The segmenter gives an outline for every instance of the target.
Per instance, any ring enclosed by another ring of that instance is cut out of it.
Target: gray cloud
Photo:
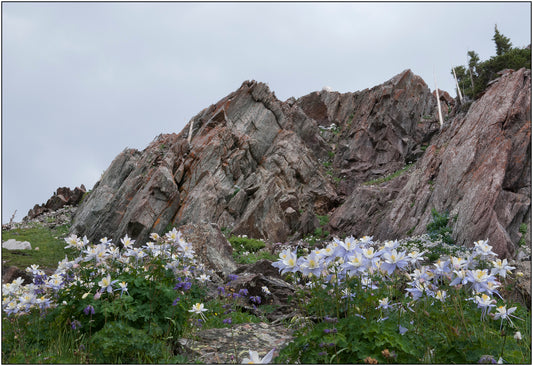
[[[2,108],[2,221],[6,222],[17,208],[19,221],[35,203],[44,203],[57,187],[85,185],[91,188],[116,155],[126,147],[142,149],[159,133],[179,132],[194,115],[239,87],[244,80],[251,79],[266,82],[281,100],[301,96],[326,86],[342,92],[362,90],[382,83],[407,68],[420,75],[433,90],[433,69],[440,87],[455,95],[450,68],[467,62],[467,50],[474,49],[484,60],[496,54],[492,38],[495,24],[517,46],[526,46],[531,43],[530,3],[100,3],[60,3],[3,3],[2,61],[3,65]]]

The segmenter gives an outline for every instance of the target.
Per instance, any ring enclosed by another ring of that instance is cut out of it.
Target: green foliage
[[[440,239],[444,242],[448,244],[453,244],[454,242],[451,236],[453,230],[448,226],[449,218],[449,214],[447,211],[441,214],[434,209],[431,210],[432,220],[426,227],[427,231],[431,239],[435,240]]]
[[[256,252],[265,247],[265,243],[258,239],[249,238],[245,237],[231,236],[228,240],[232,246],[235,251],[240,252]]]
[[[512,69],[517,70],[523,67],[531,69],[531,48],[513,48],[510,40],[498,31],[496,26],[493,40],[496,46],[496,55],[485,61],[480,62],[479,55],[474,51],[468,51],[467,55],[469,56],[468,67],[462,66],[456,66],[455,70],[459,85],[464,94],[473,99],[477,99],[486,88],[488,83],[496,78],[498,72],[504,69]]]
[[[60,260],[61,260],[67,255],[72,255],[73,251],[64,249],[64,238],[69,233],[70,225],[57,226],[51,229],[41,224],[36,224],[28,229],[19,229],[7,230],[2,232],[2,240],[14,239],[20,241],[26,241],[30,242],[32,246],[32,250],[12,250],[2,249],[2,260],[8,265],[13,265],[24,269],[32,264],[37,264],[45,268],[54,268]],[[39,250],[35,250],[38,246]]]
[[[385,182],[389,181],[398,177],[408,170],[413,164],[412,162],[411,164],[407,164],[406,166],[391,174],[387,176],[371,180],[363,183],[363,185],[378,185]]]
[[[237,263],[242,264],[251,264],[264,259],[271,261],[275,261],[279,257],[267,251],[261,250],[257,252],[248,252],[234,254],[234,258]]]
[[[125,363],[153,363],[159,361],[165,349],[165,345],[162,340],[155,339],[148,334],[145,329],[135,328],[122,321],[112,321],[105,324],[106,325],[91,338],[91,348],[99,350],[93,354],[94,358],[91,361],[95,363],[104,363],[108,364]]]
[[[526,236],[528,228],[527,224],[526,223],[522,223],[519,228],[519,233],[522,234],[520,239],[518,242],[518,246],[525,246],[526,244]]]
[[[510,51],[512,46],[512,43],[511,43],[509,38],[500,33],[498,29],[497,30],[497,25],[495,25],[495,31],[494,35],[492,39],[495,43],[496,49],[496,56],[500,56]]]

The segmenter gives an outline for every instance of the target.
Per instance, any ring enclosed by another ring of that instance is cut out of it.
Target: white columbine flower
[[[244,364],[267,364],[271,362],[273,355],[275,349],[273,349],[265,355],[262,359],[260,359],[257,351],[255,351],[249,350],[249,354],[250,358],[244,357],[241,363]]]
[[[201,314],[203,312],[208,311],[208,309],[205,309],[203,303],[196,303],[192,308],[192,309],[188,311],[191,312],[198,314]]]
[[[108,274],[107,276],[102,278],[102,280],[97,284],[102,288],[99,290],[103,291],[107,291],[108,293],[112,293],[113,291],[112,285],[118,281],[116,280],[112,281],[111,278],[112,277]]]
[[[263,291],[266,295],[270,295],[271,293],[267,286],[262,286],[262,293]]]
[[[501,324],[500,329],[503,324],[504,319],[508,320],[510,324],[514,327],[514,325],[511,319],[511,317],[513,317],[521,320],[523,320],[513,315],[511,315],[516,309],[516,307],[513,307],[507,310],[505,305],[497,308],[496,307],[496,311],[494,315],[494,319],[496,320],[501,318]]]
[[[512,270],[516,268],[507,264],[507,259],[503,259],[503,261],[500,259],[495,260],[497,261],[492,261],[493,266],[494,266],[491,270],[491,275],[498,274],[500,277],[505,278],[507,273],[511,273],[511,269]]]
[[[210,280],[210,276],[205,274],[201,274],[197,279],[198,280],[203,284]]]
[[[131,248],[133,245],[135,241],[136,240],[132,240],[127,234],[121,240],[121,242],[124,246],[124,248]]]

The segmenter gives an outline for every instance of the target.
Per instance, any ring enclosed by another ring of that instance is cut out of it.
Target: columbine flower
[[[400,325],[399,326],[399,331],[400,335],[402,335],[407,332],[408,329]]]
[[[322,270],[321,262],[320,259],[321,259],[319,255],[318,255],[314,252],[311,253],[311,254],[306,257],[300,265],[300,268],[302,272],[305,276],[307,276],[311,274],[316,275],[314,276],[319,277]]]
[[[467,276],[467,272],[463,269],[459,269],[461,270],[454,270],[453,273],[457,276],[450,282],[450,286],[452,287],[458,285],[466,285],[468,282]]]
[[[273,349],[265,355],[262,359],[260,359],[257,351],[255,351],[249,350],[249,354],[250,358],[244,357],[241,363],[246,364],[267,364],[271,362],[275,349]]]
[[[101,288],[100,291],[107,291],[108,293],[112,293],[113,291],[112,285],[118,281],[118,280],[111,281],[111,276],[108,274],[107,276],[102,278],[102,280],[98,282],[98,284]]]
[[[377,309],[381,308],[382,309],[387,309],[391,307],[393,305],[389,303],[389,301],[388,297],[387,297],[380,300],[379,301],[379,306],[375,308]]]
[[[210,276],[205,274],[201,274],[197,279],[198,280],[203,284],[210,280]]]
[[[518,341],[522,339],[522,337],[520,331],[517,331],[514,335],[514,339]]]
[[[444,302],[447,296],[446,291],[444,291],[438,290],[435,295],[435,299],[436,298],[442,302]]]
[[[124,248],[128,248],[128,249],[132,247],[135,241],[136,240],[133,240],[126,234],[124,238],[121,239],[121,243],[123,244]]]
[[[120,295],[122,296],[123,292],[128,292],[127,283],[123,281],[118,284],[119,286],[120,291],[121,291]]]
[[[450,257],[450,261],[454,271],[455,273],[455,270],[459,270],[465,267],[468,263],[468,261],[467,260],[460,257],[456,257],[452,256]]]
[[[203,312],[208,311],[208,309],[205,309],[203,303],[196,303],[192,308],[189,312],[202,315]]]
[[[263,293],[265,293],[267,295],[271,295],[271,293],[267,286],[262,286],[262,288],[261,288]]]
[[[354,253],[354,255],[349,255],[346,262],[342,265],[343,269],[347,270],[349,275],[351,276],[356,274],[365,272],[367,266],[366,265],[368,262],[366,258],[364,257],[362,253]]]
[[[501,324],[500,329],[503,324],[503,320],[508,320],[510,324],[514,327],[514,325],[511,319],[511,317],[513,317],[521,320],[523,320],[513,315],[511,315],[516,309],[516,307],[513,307],[507,310],[505,305],[501,306],[496,309],[496,313],[494,315],[494,319],[496,320],[501,318]]]
[[[65,249],[70,248],[82,249],[84,245],[84,242],[78,238],[75,234],[73,234],[63,240],[69,245],[65,246]]]
[[[384,262],[382,263],[381,268],[386,271],[390,276],[396,268],[401,269],[407,265],[407,260],[405,257],[405,252],[398,253],[395,248],[389,252],[385,252],[383,256]]]
[[[292,252],[288,249],[280,254],[280,260],[276,262],[272,263],[272,265],[280,270],[281,274],[283,274],[286,272],[294,272],[298,271],[297,258],[296,252]]]
[[[495,260],[497,261],[492,261],[493,266],[494,266],[491,270],[491,275],[498,274],[500,277],[505,278],[507,273],[511,274],[511,270],[515,269],[515,267],[507,264],[507,259],[503,259],[503,261],[500,259]]]
[[[486,314],[490,312],[490,308],[494,307],[496,302],[497,301],[491,298],[487,295],[482,293],[481,297],[476,295],[474,298],[474,300],[478,306],[478,308],[482,308],[481,320],[482,318],[482,321]]]
[[[492,246],[488,245],[488,240],[481,240],[479,241],[474,243],[474,254],[481,257],[481,259],[487,259],[497,255],[496,253],[492,252]]]
[[[474,270],[470,270],[467,272],[466,279],[472,283],[472,287],[475,292],[485,292],[487,289],[487,282],[492,281],[490,282],[495,282],[495,279],[493,275],[489,275],[487,269],[483,270],[478,269]]]
[[[342,299],[346,298],[353,299],[355,296],[355,294],[351,293],[350,289],[346,288],[342,290],[342,292],[343,296],[341,297]]]

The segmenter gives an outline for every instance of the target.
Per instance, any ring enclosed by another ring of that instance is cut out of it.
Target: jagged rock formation
[[[82,183],[81,187],[75,187],[73,191],[67,187],[59,187],[56,191],[52,196],[45,204],[39,205],[36,204],[32,209],[30,209],[27,215],[22,221],[28,221],[34,219],[39,216],[46,213],[50,212],[54,212],[65,206],[73,206],[77,205],[81,201],[83,197],[86,192],[86,189]]]
[[[97,240],[105,235],[116,240],[126,234],[142,242],[153,232],[161,233],[171,227],[206,222],[230,229],[235,234],[243,234],[276,242],[301,237],[314,231],[319,225],[318,215],[330,216],[330,232],[354,235],[374,235],[381,240],[423,232],[430,217],[430,209],[447,210],[458,217],[454,227],[454,236],[462,245],[488,237],[502,255],[510,255],[516,238],[514,231],[530,214],[530,130],[530,72],[522,70],[504,76],[490,87],[485,96],[473,104],[466,115],[456,110],[452,99],[439,92],[446,122],[442,131],[437,120],[436,98],[421,78],[406,70],[383,84],[363,91],[343,94],[325,90],[282,102],[262,83],[247,80],[238,90],[196,115],[180,133],[158,136],[143,152],[128,148],[118,155],[79,208],[73,221],[72,232]],[[374,179],[386,177],[414,162],[400,177],[377,184],[365,184]]]
[[[401,235],[412,228],[415,234],[423,232],[431,217],[431,207],[441,212],[447,210],[454,219],[452,227],[457,244],[468,245],[474,240],[487,239],[499,255],[509,257],[513,254],[515,245],[520,238],[519,227],[524,221],[531,221],[531,71],[522,69],[503,76],[486,90],[482,98],[475,102],[465,115],[457,115],[432,142],[404,187],[377,229],[378,233],[384,234]]]

